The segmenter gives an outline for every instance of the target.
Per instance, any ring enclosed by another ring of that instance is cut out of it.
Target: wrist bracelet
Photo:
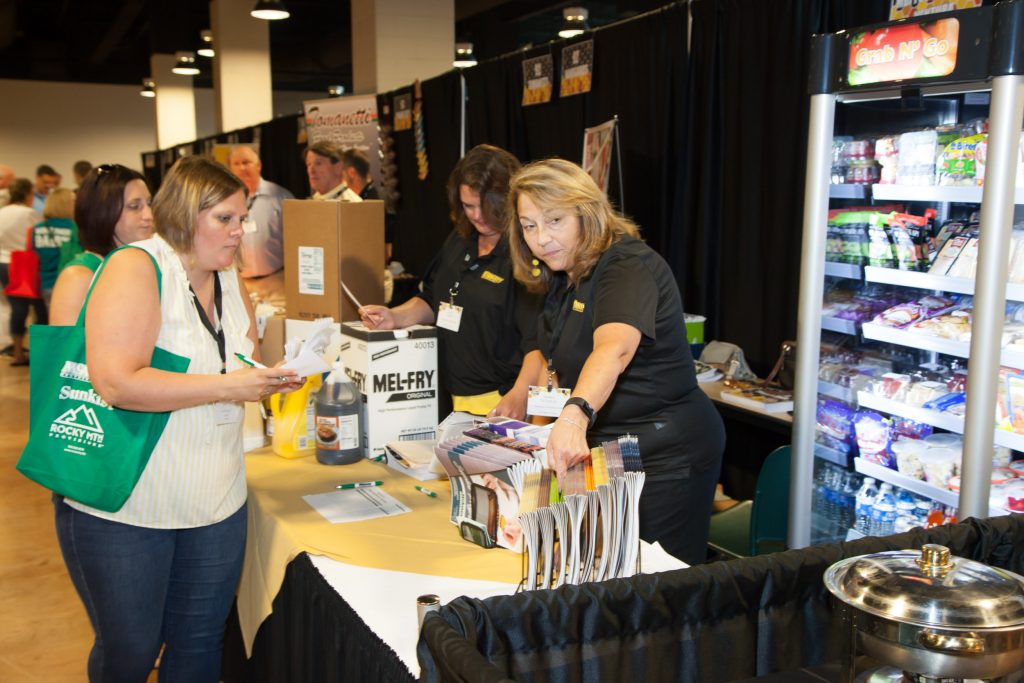
[[[558,420],[564,421],[569,423],[575,426],[585,432],[588,430],[585,425],[579,422],[567,417],[559,417]]]

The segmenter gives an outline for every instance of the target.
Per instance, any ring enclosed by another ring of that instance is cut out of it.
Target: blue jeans
[[[184,529],[152,529],[105,520],[71,508],[58,496],[54,497],[57,535],[71,579],[84,604],[96,635],[87,666],[90,682],[144,683],[162,647],[166,643],[159,670],[160,682],[218,682],[220,675],[224,631],[241,571],[246,535],[246,505],[222,522],[203,527]]]

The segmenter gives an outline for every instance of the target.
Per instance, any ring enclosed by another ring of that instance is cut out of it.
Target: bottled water
[[[841,505],[840,528],[842,532],[853,527],[855,522],[855,516],[856,498],[858,490],[856,483],[858,475],[852,472],[846,472],[843,476],[843,481],[840,493],[841,499]]]
[[[897,514],[895,497],[892,492],[892,485],[884,482],[881,486],[871,514],[871,536],[887,536],[893,533]]]
[[[879,492],[875,485],[875,479],[867,476],[863,481],[861,488],[856,492],[855,520],[854,529],[859,532],[865,535],[869,535],[871,531],[871,520],[873,507]]]

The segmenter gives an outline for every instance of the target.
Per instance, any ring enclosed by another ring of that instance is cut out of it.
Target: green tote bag
[[[92,387],[86,363],[85,311],[92,289],[102,272],[102,264],[90,288],[76,324],[72,326],[32,325],[31,330],[33,353],[30,368],[30,425],[29,438],[16,467],[26,477],[59,494],[102,511],[115,512],[122,507],[137,483],[169,419],[170,412],[140,412],[121,409],[108,405]],[[150,365],[156,369],[184,373],[191,360],[156,347]],[[154,258],[158,288],[162,275]]]

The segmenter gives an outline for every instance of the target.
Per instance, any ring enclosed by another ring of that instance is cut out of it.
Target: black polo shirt
[[[641,436],[641,457],[649,474],[673,469],[693,445],[702,457],[705,450],[721,452],[722,429],[719,417],[697,385],[692,357],[685,330],[682,304],[677,284],[665,260],[640,240],[625,236],[602,255],[591,274],[573,288],[563,273],[547,296],[538,334],[539,348],[552,360],[561,387],[574,388],[584,363],[593,350],[594,329],[608,323],[624,323],[640,331],[641,339],[633,360],[620,375],[611,394],[587,435],[592,446],[628,433]]]
[[[439,361],[442,385],[452,394],[462,396],[478,395],[496,390],[504,395],[514,384],[526,353],[536,348],[536,326],[542,303],[540,297],[529,294],[514,280],[507,239],[503,236],[490,254],[479,258],[476,232],[467,240],[452,231],[426,271],[422,293],[418,294],[433,310],[436,317],[440,303],[451,301],[450,291],[459,283],[453,304],[463,308],[459,332],[438,328],[440,347]]]

